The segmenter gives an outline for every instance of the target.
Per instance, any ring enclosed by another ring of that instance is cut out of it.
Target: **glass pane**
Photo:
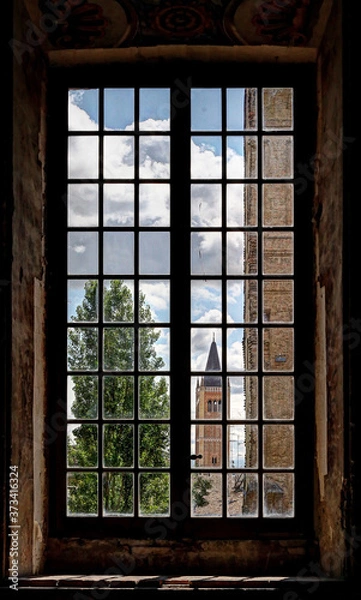
[[[227,232],[227,274],[231,275],[256,274],[258,267],[258,238],[257,233],[238,232]]]
[[[290,517],[294,517],[294,475],[291,473],[271,473],[273,474],[264,475],[264,516],[267,517],[283,518]]]
[[[263,407],[264,419],[268,420],[275,419],[279,420],[286,419],[294,419],[294,381],[293,377],[287,376],[278,376],[270,377],[268,376],[263,378]]]
[[[67,408],[68,418],[73,419],[92,419],[97,418],[98,412],[98,378],[94,376],[89,376],[84,375],[80,376],[69,376],[67,379]]]
[[[193,280],[191,283],[191,322],[197,323],[222,323],[222,282],[219,280]]]
[[[139,509],[140,516],[168,516],[170,513],[170,477],[168,473],[141,473],[139,476],[139,490],[140,494]]]
[[[68,303],[68,321],[79,322],[94,322],[98,321],[98,282],[95,280],[68,280],[67,305]]]
[[[130,467],[134,466],[134,429],[133,425],[127,424],[109,424],[103,426],[103,466],[108,467]]]
[[[191,369],[194,371],[221,371],[222,357],[222,339],[221,330],[217,328],[191,328]],[[221,385],[220,381],[221,381],[220,377],[216,377],[216,381]]]
[[[129,419],[134,417],[134,379],[130,376],[105,376],[103,379],[103,415],[105,419],[109,418],[116,419]]]
[[[191,91],[191,131],[221,131],[222,127],[221,96],[221,89],[201,89],[193,88]]]
[[[269,232],[263,234],[263,273],[266,275],[292,275],[294,268],[294,258],[293,233],[289,232]]]
[[[68,232],[68,274],[72,275],[73,274],[78,275],[82,274],[87,275],[98,273],[98,234],[94,232]]]
[[[263,353],[264,371],[289,371],[294,369],[294,334],[293,329],[283,328],[265,328],[263,336]]]
[[[96,328],[86,327],[82,328],[68,328],[68,369],[84,371],[89,370],[96,370],[98,367],[98,331]]]
[[[103,316],[104,322],[130,322],[134,321],[134,282],[131,280],[104,280],[103,295]]]
[[[141,131],[148,130],[169,130],[170,126],[170,90],[165,88],[141,88],[139,91],[139,128]]]
[[[159,183],[154,183],[150,184],[141,184],[139,187],[139,226],[169,227],[170,223],[170,188],[169,184]]]
[[[78,472],[74,473],[68,473],[67,478],[67,516],[95,516],[98,512],[98,476],[94,473],[85,473]]]
[[[293,226],[293,196],[294,190],[292,184],[265,184],[263,187],[263,225],[266,227],[289,227]]]
[[[219,136],[193,136],[191,139],[191,179],[218,179],[222,177],[222,138]]]
[[[127,232],[112,231],[110,232],[104,232],[103,253],[103,267],[104,273],[111,275],[119,275],[134,274],[134,234],[131,232]]]
[[[263,129],[268,130],[278,130],[293,129],[293,88],[265,88],[262,90],[263,110]]]
[[[99,117],[98,116],[98,103],[99,91],[96,89],[77,89],[68,91],[68,130],[88,131],[91,130],[93,131],[98,130]]]
[[[293,177],[293,138],[290,136],[263,136],[263,177],[266,179],[287,179]]]
[[[191,234],[191,275],[220,275],[222,271],[222,240],[221,233],[217,232],[199,232]]]
[[[191,478],[191,517],[222,517],[222,475],[215,473],[192,473]]]
[[[263,282],[263,316],[264,322],[285,323],[292,323],[293,321],[294,306],[293,301],[293,281],[287,280],[271,280]]]
[[[169,340],[169,329],[167,329],[145,327],[140,329],[139,330],[139,370],[144,371],[160,371],[169,370],[169,357],[170,353]]]
[[[122,131],[134,129],[134,89],[129,89],[110,88],[104,90],[104,130],[120,130]]]
[[[139,418],[144,419],[170,419],[170,384],[168,376],[139,376]]]
[[[258,468],[258,427],[255,425],[232,425],[227,427],[228,431],[227,443],[228,451],[228,457],[227,464],[228,468],[237,469],[246,467],[247,468]]]
[[[221,216],[221,212],[222,190],[220,184],[191,184],[191,227],[218,227],[222,225]]]
[[[134,176],[134,136],[104,136],[104,177],[110,179],[132,179]]]
[[[113,227],[111,226],[123,227],[134,226],[134,188],[133,184],[105,184],[103,189],[104,197],[104,226]]]
[[[150,232],[139,232],[139,273],[147,275],[167,275],[170,271],[170,236],[169,232]]]
[[[257,329],[253,328],[235,328],[227,330],[227,371],[234,371],[257,370],[258,334]]]
[[[169,322],[170,316],[170,284],[169,280],[139,280],[139,321],[142,323],[159,322]]]
[[[201,468],[221,468],[223,463],[222,452],[222,441],[223,437],[222,426],[212,423],[210,424],[199,424],[191,426],[191,454],[199,457],[191,461],[192,468],[200,469]],[[203,419],[217,419],[221,418],[220,410],[220,406],[217,398],[221,398],[221,391],[216,395],[212,395],[207,389],[206,392],[215,409],[214,416],[208,416],[214,414],[206,412]],[[206,399],[205,406],[207,411],[208,401]]]
[[[229,473],[227,476],[227,517],[258,517],[258,500],[259,492],[258,475],[249,473]]]
[[[264,468],[294,468],[294,426],[283,424],[281,425],[267,425],[263,427],[263,464]]]
[[[129,473],[116,473],[108,472],[103,474],[103,516],[134,516],[134,489],[133,474]]]
[[[227,131],[233,130],[235,131],[244,130],[253,130],[257,129],[257,92],[256,88],[229,88],[227,91]]]
[[[252,184],[227,184],[227,227],[248,227],[257,225],[257,186]]]
[[[252,377],[228,377],[229,389],[228,412],[227,417],[230,420],[253,420],[258,418],[258,378],[250,376]]]
[[[68,203],[67,207],[68,221],[68,227],[89,227],[98,226],[98,186],[95,184],[68,184]]]
[[[169,467],[170,463],[170,425],[152,423],[139,425],[139,466],[148,468],[159,467]]]
[[[69,467],[96,467],[98,463],[98,429],[97,425],[91,424],[72,424],[67,426],[67,463]]]
[[[170,176],[170,140],[169,136],[148,136],[139,136],[139,177],[143,179],[168,179]]]
[[[70,136],[68,140],[68,177],[71,179],[96,179],[98,176],[98,137],[92,136]]]
[[[105,328],[103,334],[103,366],[104,370],[113,371],[132,371],[134,368],[134,332],[133,328],[123,327],[117,328]]]
[[[227,323],[253,323],[257,322],[258,316],[258,284],[257,280],[245,280],[227,280]]]
[[[211,375],[207,374],[201,377],[191,377],[191,418],[195,420],[203,420],[205,419],[218,420],[222,419],[222,381],[220,375]],[[192,449],[192,453],[198,454],[203,452],[194,446]],[[192,442],[199,444],[198,434]],[[199,433],[198,425],[193,432]]]
[[[257,138],[252,136],[227,136],[227,179],[240,179],[257,178]]]

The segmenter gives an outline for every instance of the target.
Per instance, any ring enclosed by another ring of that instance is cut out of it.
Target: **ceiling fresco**
[[[61,0],[25,0],[34,23],[46,34],[48,49],[54,50],[61,49],[113,48],[135,46],[152,46],[162,44],[208,44],[229,46],[236,45],[268,45],[308,47],[315,47],[321,12],[330,0]]]

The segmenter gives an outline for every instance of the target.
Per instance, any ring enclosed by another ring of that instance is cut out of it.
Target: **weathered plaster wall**
[[[319,540],[321,567],[326,574],[338,576],[343,572],[345,555],[342,508],[343,480],[343,448],[344,442],[343,417],[343,359],[342,252],[343,227],[342,164],[343,144],[342,135],[342,87],[341,2],[335,2],[318,59],[318,111],[317,154],[310,160],[310,166],[315,169],[316,196],[315,215],[315,250],[317,317],[316,362],[316,462],[316,496],[316,530]]]
[[[19,545],[19,574],[28,574],[40,570],[43,558],[45,501],[44,445],[43,440],[44,416],[44,374],[45,370],[43,346],[44,306],[43,220],[44,192],[43,164],[45,138],[44,125],[44,114],[45,73],[40,46],[29,44],[29,17],[24,10],[23,2],[15,1],[14,6],[14,76],[13,105],[14,117],[13,146],[14,168],[13,189],[14,205],[12,227],[13,232],[12,289],[12,398],[11,433],[12,439],[11,462],[18,467],[19,477],[18,501]]]

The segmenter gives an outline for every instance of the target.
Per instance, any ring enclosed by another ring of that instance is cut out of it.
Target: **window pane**
[[[200,232],[191,234],[191,259],[192,263],[191,270],[191,275],[220,275],[222,271],[222,242],[221,233],[215,232]]]
[[[258,284],[257,280],[245,280],[227,280],[227,322],[232,323],[255,323],[258,319]]]
[[[227,227],[248,227],[257,225],[257,186],[252,184],[227,184]]]
[[[265,184],[263,187],[263,225],[266,227],[289,227],[293,226],[293,184]]]
[[[221,343],[222,337],[220,328],[191,328],[191,369],[194,371],[210,371],[221,371],[222,357],[222,345]]]
[[[89,227],[98,226],[98,185],[94,184],[68,184],[68,202],[67,206],[68,222],[68,227]]]
[[[293,329],[283,328],[265,328],[263,334],[263,355],[264,371],[288,371],[293,370],[294,364],[294,338]]]
[[[227,466],[232,469],[249,468],[258,468],[258,429],[257,425],[232,425],[228,427],[228,436],[227,440],[228,454]]]
[[[169,136],[140,136],[139,141],[139,177],[143,179],[166,179],[170,177],[170,140]]]
[[[216,375],[212,374],[209,368],[203,377],[191,377],[191,419],[198,420],[208,419],[213,421],[222,419],[222,379],[220,374]],[[192,440],[192,454],[204,453],[199,448],[200,439],[199,432],[201,431],[197,425],[192,431],[193,435]],[[219,458],[221,455],[221,447],[219,447],[218,452]],[[220,464],[218,460],[218,466]]]
[[[134,282],[131,280],[121,281],[123,280],[104,280],[103,295],[103,316],[104,322],[116,322],[121,323],[134,321]]]
[[[103,369],[109,371],[130,371],[134,369],[134,331],[132,328],[124,327],[120,327],[116,328],[105,328],[103,334]]]
[[[91,424],[70,424],[67,429],[67,462],[69,467],[96,467],[98,463],[98,429],[97,425]]]
[[[140,232],[139,237],[139,273],[145,275],[167,275],[170,271],[170,234],[167,232]]]
[[[258,502],[259,492],[258,475],[249,473],[244,473],[229,473],[227,476],[227,517],[244,517],[246,518],[258,516]]]
[[[130,136],[104,136],[104,177],[110,179],[130,179],[134,177],[134,138]]]
[[[256,88],[229,88],[227,91],[227,131],[233,130],[235,131],[244,130],[255,130],[257,127],[257,92]]]
[[[73,419],[92,419],[97,418],[98,410],[98,378],[94,376],[76,376],[75,375],[67,377],[67,408],[68,418]],[[86,402],[82,401],[86,397]]]
[[[256,274],[258,269],[258,237],[257,233],[239,232],[227,232],[227,274],[230,275]]]
[[[68,280],[68,290],[67,294],[68,312],[68,321],[79,322],[94,322],[98,321],[98,282],[95,280]]]
[[[68,473],[67,478],[67,516],[94,516],[98,514],[98,477],[96,473],[77,472],[75,473]]]
[[[108,424],[103,426],[103,466],[108,467],[130,467],[134,466],[134,429],[133,425],[127,424]]]
[[[119,227],[134,226],[134,188],[133,184],[105,184],[103,188],[104,200],[104,226],[112,227],[115,226]]]
[[[214,179],[221,178],[222,174],[222,138],[219,136],[193,136],[191,139],[191,179]]]
[[[94,232],[68,232],[68,275],[78,275],[85,274],[83,275],[98,274],[98,234]]]
[[[219,184],[191,184],[191,227],[217,227],[221,226],[221,209],[222,189]]]
[[[222,475],[215,473],[192,473],[191,478],[191,517],[222,517]]]
[[[293,233],[283,232],[271,232],[263,234],[263,273],[266,275],[292,275],[294,270],[294,260]]]
[[[293,129],[293,88],[265,88],[262,90],[263,110],[263,130],[278,130]]]
[[[263,405],[264,419],[270,420],[273,419],[278,420],[294,418],[294,381],[293,377],[287,376],[272,376],[274,377],[266,376],[263,381]]]
[[[143,323],[158,322],[169,322],[170,318],[170,280],[139,280],[139,321]]]
[[[98,369],[98,329],[90,327],[78,328],[68,328],[68,370],[79,370],[81,371],[94,370]]]
[[[240,179],[257,178],[257,138],[252,136],[227,136],[227,178],[232,179]]]
[[[104,516],[134,516],[134,483],[133,481],[134,475],[130,473],[117,473],[107,472],[103,474],[103,512]]]
[[[134,130],[134,89],[126,89],[110,88],[104,90],[104,130]]]
[[[147,468],[160,467],[169,467],[170,463],[170,426],[165,424],[159,424],[153,423],[151,424],[143,424],[139,425],[139,466]]]
[[[283,425],[267,425],[263,427],[264,444],[263,445],[263,464],[264,468],[294,468],[294,426],[282,424]]]
[[[170,126],[170,90],[166,88],[141,88],[139,91],[139,128],[141,131],[150,130],[169,130]]]
[[[230,420],[255,420],[258,416],[258,377],[229,377],[229,397],[227,418]]]
[[[103,241],[103,267],[104,273],[111,275],[132,274],[134,273],[134,234],[131,232],[112,232],[104,232]]]
[[[191,89],[191,131],[220,131],[222,126],[221,99],[221,89]]]
[[[191,321],[195,323],[222,323],[222,282],[219,280],[193,280],[191,283]]]
[[[157,183],[152,184],[140,184],[139,189],[139,226],[169,227],[170,223],[170,188],[169,184]]]
[[[99,90],[95,89],[77,89],[68,91],[68,129],[81,131],[98,130],[98,124],[99,120],[98,113],[98,103]]]
[[[134,417],[134,378],[130,376],[105,376],[103,379],[103,415],[105,419],[129,419]]]
[[[233,328],[227,330],[227,371],[234,371],[257,370],[257,363],[258,333],[256,329],[252,328]]]
[[[169,516],[170,500],[170,478],[168,473],[141,473],[139,477],[139,490],[140,494],[139,511],[140,516]]]
[[[139,369],[142,371],[163,371],[169,369],[169,354],[170,356],[169,340],[170,336],[168,327],[167,329],[145,327],[140,329],[139,330]]]
[[[294,475],[291,473],[271,473],[273,474],[264,475],[264,517],[270,517],[281,518],[294,517]]]
[[[98,138],[94,136],[70,136],[68,140],[68,177],[71,179],[96,179],[98,176]]]
[[[263,314],[264,322],[272,322],[277,323],[281,322],[288,323],[293,323],[294,304],[293,295],[293,281],[287,280],[271,280],[263,282]]]
[[[139,379],[139,417],[142,419],[169,419],[170,415],[170,397],[169,393],[170,387],[170,379],[166,376],[141,376]]]
[[[293,177],[293,138],[290,136],[263,136],[263,177],[266,179],[288,179]]]

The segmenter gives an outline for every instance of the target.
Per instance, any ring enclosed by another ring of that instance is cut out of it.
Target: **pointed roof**
[[[221,372],[221,367],[217,347],[214,336],[210,348],[207,361],[205,371],[207,372],[214,371]],[[222,383],[221,376],[209,375],[204,375],[204,383],[205,387],[221,387]]]

